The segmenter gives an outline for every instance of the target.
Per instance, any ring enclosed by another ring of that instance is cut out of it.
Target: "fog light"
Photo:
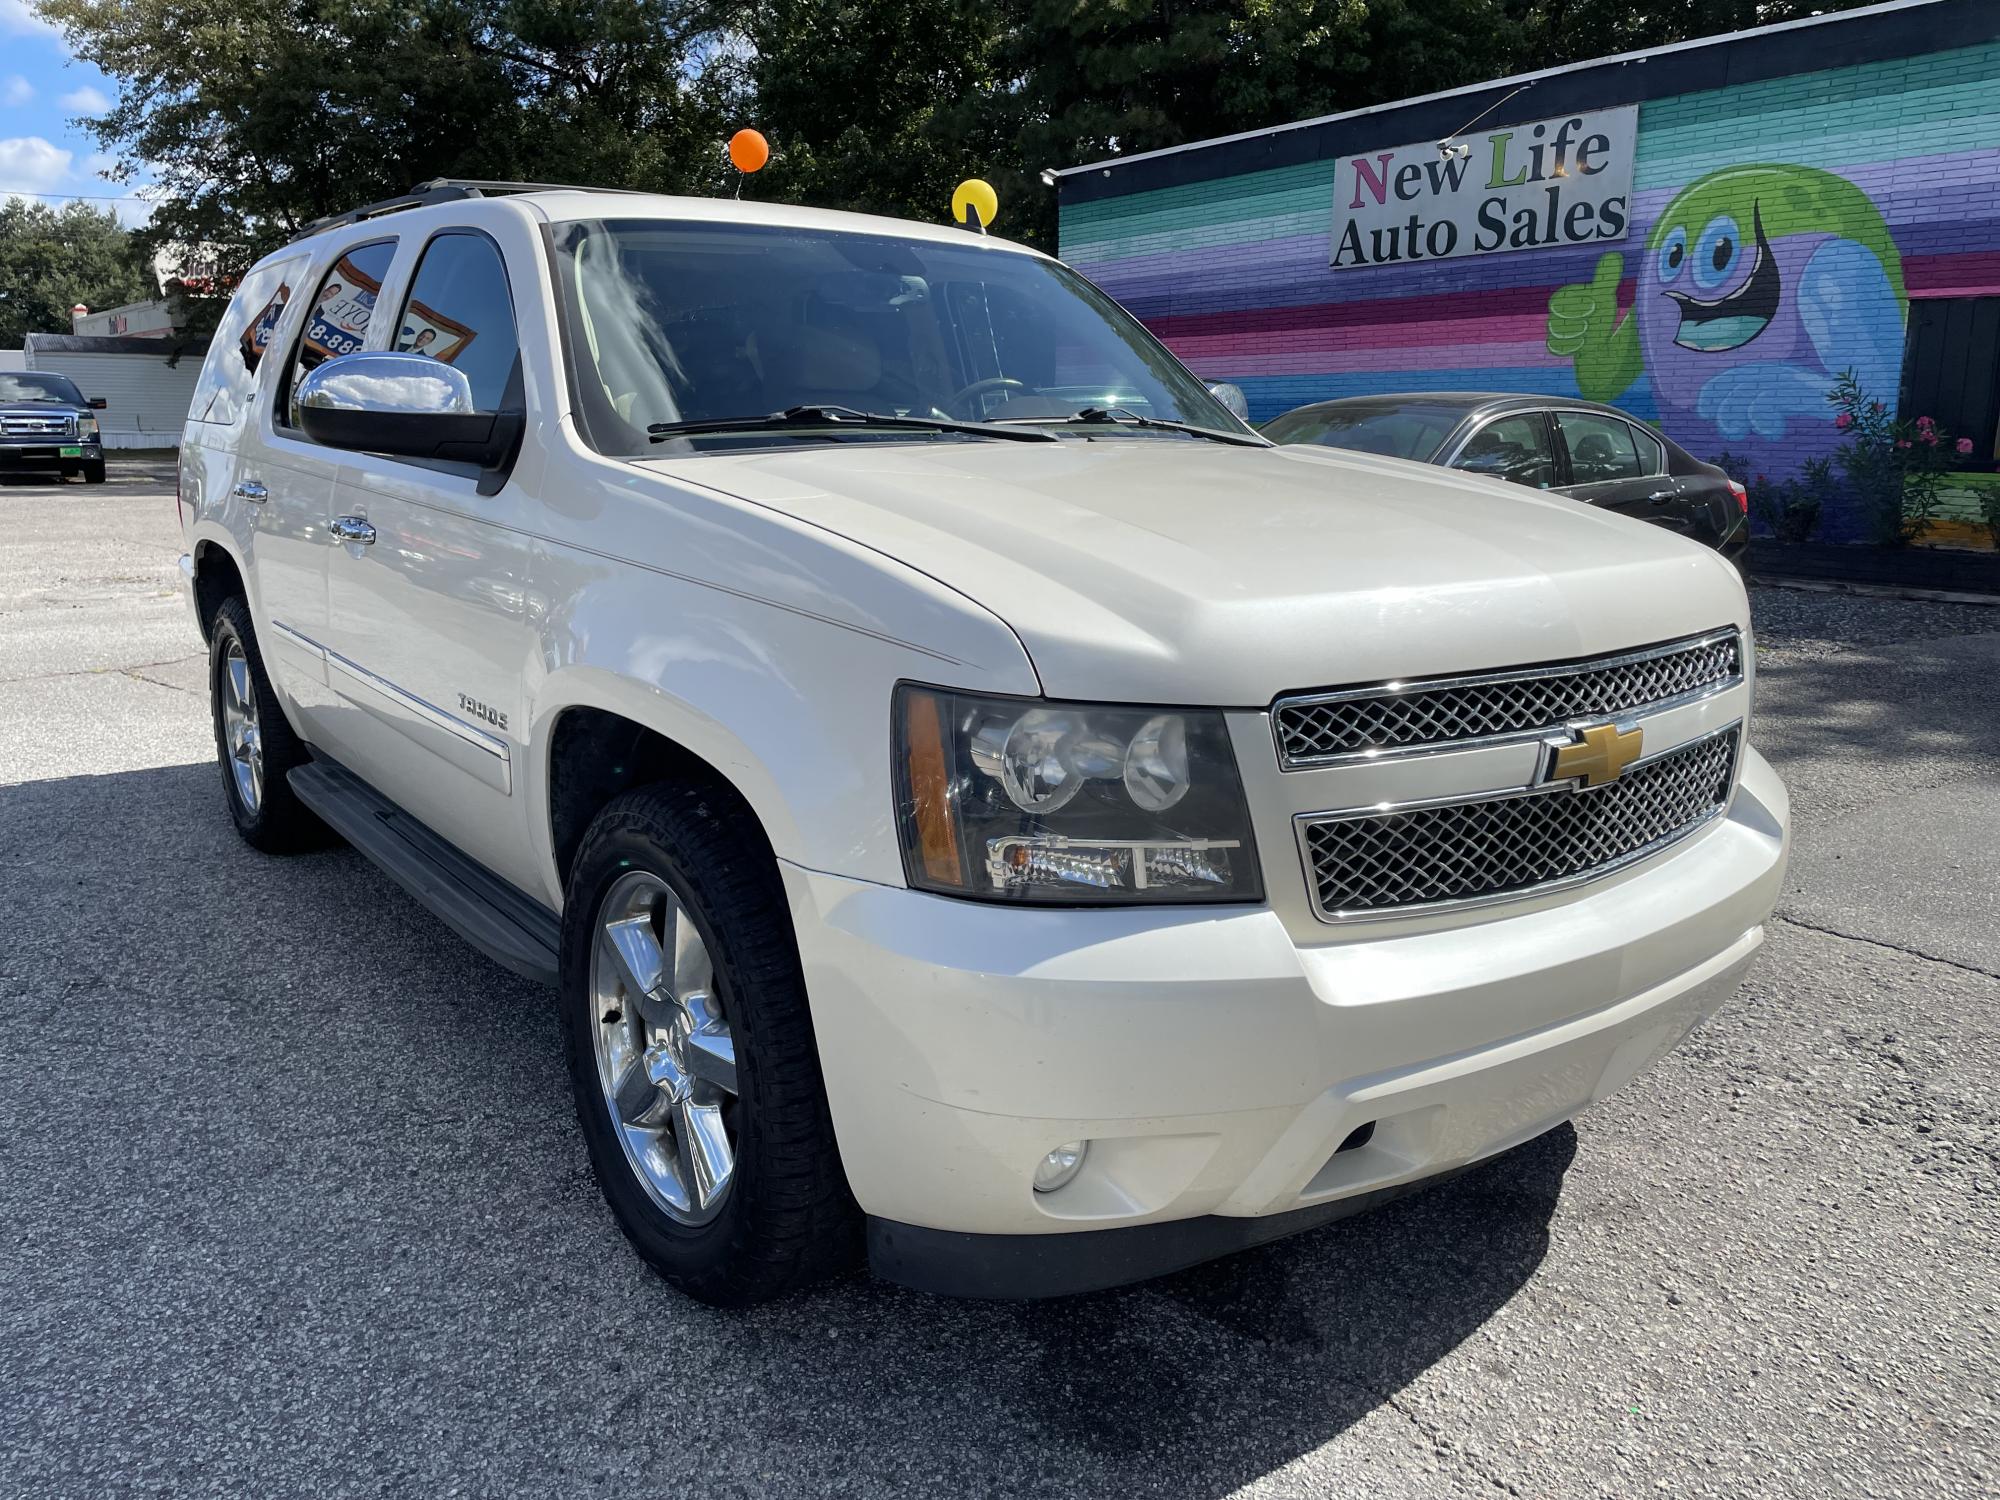
[[[1088,1142],[1076,1141],[1063,1144],[1048,1153],[1036,1167],[1033,1179],[1033,1191],[1045,1193],[1056,1191],[1071,1181],[1081,1169],[1086,1155]]]

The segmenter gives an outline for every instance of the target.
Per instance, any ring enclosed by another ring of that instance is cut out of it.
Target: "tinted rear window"
[[[250,403],[258,369],[290,296],[292,278],[305,267],[303,256],[255,268],[246,276],[228,306],[211,343],[191,407],[190,420],[234,425]]]

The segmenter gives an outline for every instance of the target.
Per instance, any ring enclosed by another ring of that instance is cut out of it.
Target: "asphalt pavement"
[[[472,953],[349,850],[269,859],[232,834],[213,757],[200,644],[175,590],[171,469],[120,464],[106,487],[0,482],[0,1496],[491,1495],[1218,1497],[1993,1496],[2000,1481],[2000,610],[1760,590],[1758,740],[1793,786],[1798,851],[1766,952],[1740,998],[1676,1055],[1583,1120],[1449,1184],[1349,1222],[1131,1290],[1032,1306],[941,1301],[859,1278],[742,1315],[682,1300],[635,1261],[599,1201],[574,1125],[550,997]]]

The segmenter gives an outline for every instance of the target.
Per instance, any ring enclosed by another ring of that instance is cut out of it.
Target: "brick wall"
[[[1240,383],[1258,421],[1312,400],[1386,390],[1484,389],[1592,396],[1652,420],[1703,459],[1727,449],[1777,477],[1838,443],[1822,390],[1845,367],[1894,405],[1909,298],[2000,294],[2000,44],[1986,44],[1648,100],[1640,106],[1630,234],[1621,242],[1332,271],[1329,267],[1334,159],[1063,205],[1061,254],[1147,322],[1203,377]],[[1547,349],[1549,297],[1563,287],[1591,281],[1603,253],[1621,254],[1620,313],[1628,316],[1652,269],[1646,242],[1663,215],[1677,221],[1707,212],[1724,173],[1771,169],[1755,182],[1805,197],[1811,210],[1773,245],[1789,274],[1780,321],[1737,351],[1691,352],[1632,320],[1644,362],[1623,389],[1580,391],[1574,364]],[[1854,534],[1855,518],[1834,516],[1829,534]]]

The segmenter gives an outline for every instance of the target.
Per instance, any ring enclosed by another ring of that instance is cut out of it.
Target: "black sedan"
[[[1565,495],[1673,530],[1715,548],[1738,565],[1748,542],[1747,495],[1721,468],[1697,459],[1651,427],[1612,407],[1578,400],[1508,394],[1412,393],[1331,400],[1298,408],[1264,424],[1260,431],[1275,442],[1323,445],[1438,464]]]

